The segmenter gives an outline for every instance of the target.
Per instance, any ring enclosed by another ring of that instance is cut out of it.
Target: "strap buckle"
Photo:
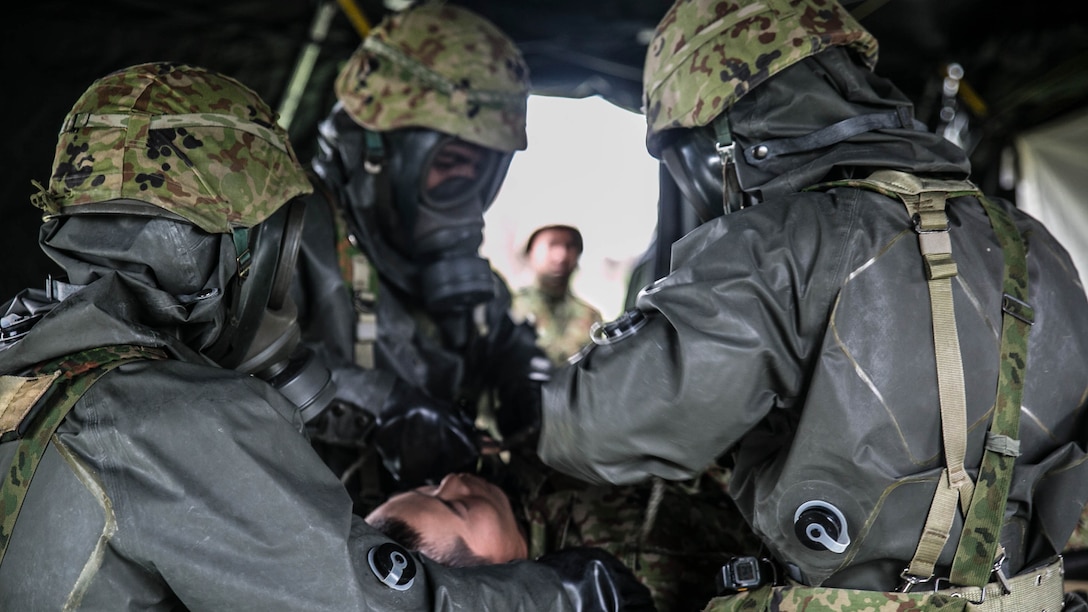
[[[932,573],[927,577],[922,577],[910,574],[910,568],[908,567],[901,570],[900,577],[903,581],[898,590],[900,592],[904,593],[911,592],[917,585],[927,583],[935,577]],[[935,588],[941,579],[938,578],[935,584]]]
[[[914,230],[917,234],[929,234],[949,231],[949,221],[943,209],[939,210],[915,212],[911,218]]]
[[[1002,297],[1002,311],[1029,325],[1034,325],[1034,311],[1030,304],[1006,293]]]

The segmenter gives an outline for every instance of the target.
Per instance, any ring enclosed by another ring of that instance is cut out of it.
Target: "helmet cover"
[[[795,63],[834,46],[844,46],[854,49],[870,70],[877,64],[878,42],[835,0],[677,0],[659,24],[648,48],[644,71],[644,109],[647,119],[647,147],[652,155],[659,156],[661,132],[671,129],[705,126],[760,83]]]
[[[148,214],[149,208],[142,205],[126,206],[125,201],[142,202],[174,214],[211,233],[230,233],[233,228],[257,225],[290,200],[313,189],[272,109],[253,91],[236,80],[202,68],[172,63],[146,63],[119,70],[95,81],[76,102],[64,121],[59,137],[48,191],[32,195],[32,202],[45,211],[45,219],[59,215],[105,212]]]
[[[533,228],[526,239],[521,241],[523,254],[528,255],[532,248],[533,243],[536,238],[542,231],[554,229],[565,230],[571,233],[575,246],[579,253],[582,253],[584,249],[584,240],[581,232],[575,225],[566,223],[559,222],[557,223],[551,223]]]
[[[341,70],[335,86],[337,96],[346,111],[357,123],[370,130],[382,132],[405,127],[421,127],[436,130],[488,148],[509,152],[526,149],[526,104],[530,86],[527,67],[515,43],[488,21],[463,7],[430,2],[390,15],[374,28]]]

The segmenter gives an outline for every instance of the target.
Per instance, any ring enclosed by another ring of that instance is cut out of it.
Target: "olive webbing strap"
[[[1028,304],[1028,277],[1025,243],[1009,214],[984,197],[979,197],[1003,252],[1004,264],[1002,330],[1000,344],[1000,365],[993,417],[978,475],[977,487],[968,510],[949,578],[953,584],[979,586],[986,584],[992,571],[1001,572],[1002,558],[998,557],[999,538],[1011,482],[1014,462],[1019,453],[1019,419],[1028,348],[1028,331],[1034,320],[1034,312]]]
[[[0,511],[3,517],[0,521],[0,565],[2,563],[11,539],[12,531],[35,471],[53,434],[78,400],[104,373],[125,362],[166,357],[162,350],[132,345],[117,345],[86,350],[45,363],[34,370],[35,375],[54,375],[51,384],[53,393],[41,393],[37,401],[45,404],[32,409],[25,418],[25,431],[19,440],[12,465],[0,483]]]
[[[952,279],[958,272],[952,253],[945,205],[949,195],[947,191],[920,191],[915,188],[914,193],[899,192],[899,196],[914,223],[928,278],[942,429],[946,465],[937,486],[916,552],[906,571],[906,575],[929,578],[949,537],[956,512],[957,500],[965,514],[973,492],[974,485],[964,466],[967,428],[965,388],[962,361],[952,297]]]
[[[975,487],[963,464],[966,452],[966,405],[962,361],[952,299],[952,279],[958,272],[952,254],[945,204],[948,198],[966,195],[982,195],[970,182],[926,179],[895,170],[880,170],[863,179],[851,179],[825,184],[820,188],[839,185],[872,190],[901,201],[907,209],[919,239],[919,248],[925,263],[930,298],[943,442],[946,464],[936,488],[915,554],[902,575],[908,584],[929,580],[942,550],[949,539],[958,500],[961,511],[966,515]]]

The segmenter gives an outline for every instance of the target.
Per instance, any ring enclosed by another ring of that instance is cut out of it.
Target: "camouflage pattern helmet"
[[[477,145],[509,153],[526,148],[526,104],[530,86],[527,66],[515,44],[489,21],[462,7],[431,2],[389,16],[373,29],[341,70],[336,82],[336,95],[348,114],[363,127],[378,132],[407,127],[423,127],[450,134]]]
[[[255,226],[293,198],[313,189],[289,142],[286,132],[276,124],[276,115],[255,92],[234,79],[198,67],[169,63],[147,63],[119,70],[95,81],[76,102],[64,121],[59,137],[49,187],[31,197],[34,204],[45,211],[45,219],[60,215],[106,212],[155,215],[165,210],[211,233],[230,233],[233,228]]]
[[[660,150],[660,134],[668,129],[706,126],[759,84],[793,64],[834,46],[845,46],[853,48],[871,70],[877,62],[878,42],[835,0],[677,0],[658,25],[648,49],[644,70],[644,109],[647,119],[647,148],[656,157]]]

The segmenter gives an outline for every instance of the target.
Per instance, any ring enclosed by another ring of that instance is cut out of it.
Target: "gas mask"
[[[465,312],[493,297],[493,277],[490,263],[478,254],[483,238],[484,214],[499,190],[513,155],[482,147],[437,131],[420,128],[406,128],[383,133],[365,131],[363,160],[347,185],[346,215],[353,234],[372,258],[372,263],[391,281],[422,300],[428,311],[439,313]],[[340,154],[342,159],[353,140],[340,133]]]
[[[728,126],[728,120],[723,112],[711,125],[700,128],[676,129],[663,134],[660,157],[686,199],[693,207],[700,220],[704,223],[714,218],[753,205],[756,201],[753,196],[742,191],[737,175],[733,141]]]
[[[225,328],[213,345],[203,352],[223,367],[255,375],[271,384],[298,406],[305,422],[311,420],[327,407],[336,393],[329,371],[320,365],[310,350],[300,345],[301,332],[297,320],[297,311],[289,292],[299,249],[304,212],[301,200],[293,200],[256,227],[235,229],[234,237],[239,269],[230,282],[227,298],[231,303]]]
[[[421,196],[415,211],[411,229],[412,259],[421,265],[422,296],[430,311],[464,310],[493,296],[493,281],[490,263],[478,254],[483,239],[484,215],[501,181],[499,163],[509,164],[509,157],[450,137],[444,137],[432,148],[421,178]]]

